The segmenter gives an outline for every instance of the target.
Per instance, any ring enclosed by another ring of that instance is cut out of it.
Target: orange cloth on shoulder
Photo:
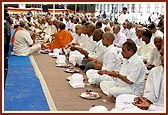
[[[21,29],[21,28],[22,27],[18,26],[15,31],[11,39],[12,41],[12,49],[14,47],[15,35],[17,31]]]
[[[57,48],[61,48],[65,47],[65,45],[69,44],[73,39],[73,37],[69,31],[65,30],[59,30],[55,35],[54,42],[49,44],[49,48],[53,51],[53,49]]]

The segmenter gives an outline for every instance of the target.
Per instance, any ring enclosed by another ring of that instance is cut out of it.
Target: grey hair
[[[22,20],[20,22],[20,27],[24,28],[26,26],[26,22]]]

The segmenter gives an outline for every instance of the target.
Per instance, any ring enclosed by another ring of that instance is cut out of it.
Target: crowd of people
[[[68,58],[70,63],[71,63],[75,66],[79,67],[85,72],[90,84],[99,86],[103,93],[111,98],[112,102],[116,102],[114,111],[121,110],[164,110],[164,48],[164,32],[163,26],[160,27],[161,24],[150,23],[149,25],[137,24],[131,22],[126,14],[127,10],[123,8],[122,18],[119,19],[118,22],[107,19],[97,19],[97,17],[92,16],[88,17],[76,15],[57,15],[53,16],[51,13],[34,15],[30,13],[26,14],[11,14],[10,17],[13,21],[11,25],[11,29],[15,29],[15,32],[12,37],[12,55],[25,56],[39,54],[41,50],[49,49],[52,53],[56,49],[61,49]],[[130,104],[125,104],[125,101],[134,102]],[[149,73],[147,81],[145,81],[145,76]],[[149,109],[151,105],[156,107],[153,109]]]

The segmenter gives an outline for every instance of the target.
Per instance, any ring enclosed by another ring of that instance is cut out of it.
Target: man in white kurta
[[[126,37],[128,38],[126,39],[132,39],[134,42],[136,38],[136,35],[135,28],[134,28],[132,23],[131,22],[127,22],[127,29],[128,29]]]
[[[151,41],[153,43],[154,43],[154,39],[155,37],[159,36],[163,38],[163,33],[159,30],[158,30],[154,24],[152,24],[148,26],[148,28],[152,34]]]
[[[135,29],[136,31],[136,36],[137,36],[135,40],[136,46],[137,44],[137,49],[139,49],[139,46],[140,48],[143,42],[142,39],[142,35],[143,31],[144,31],[146,30],[142,27],[144,26],[138,25],[137,25]]]
[[[128,32],[127,26],[127,22],[125,22],[122,24],[121,31],[121,32],[125,34],[126,37]]]
[[[145,72],[146,70],[145,66],[143,62],[136,53],[137,47],[136,49],[136,44],[130,39],[123,44],[122,53],[123,57],[126,58],[121,66],[121,70],[120,68],[119,72],[115,71],[109,72],[108,71],[104,73],[110,75],[110,77],[114,78],[114,80],[110,81],[103,81],[100,83],[100,87],[104,94],[116,97],[121,94],[125,94],[126,93],[131,94],[142,95],[144,87]],[[129,45],[129,44],[133,44],[131,45],[129,46]],[[129,47],[128,49],[127,47],[128,45]],[[132,52],[131,54],[129,53]]]
[[[148,61],[147,59],[147,64],[150,65],[159,66],[161,62],[160,61],[160,51],[157,51],[159,50],[155,47],[152,51],[150,56],[149,59]]]
[[[94,29],[95,31],[95,26],[93,24],[89,24],[87,29],[86,25],[85,27],[84,25],[84,29],[88,31],[85,33],[84,32],[85,36],[85,42],[82,43],[82,48],[81,46],[79,47],[89,52],[93,52],[93,51],[95,48],[97,44],[96,45],[96,41],[93,40],[93,36],[92,35]],[[72,65],[77,65],[75,64],[81,65],[81,63],[83,59],[85,56],[86,55],[81,54],[79,51],[75,50],[76,51],[72,51],[68,54],[70,54],[69,57],[69,62],[72,63],[74,64]],[[87,30],[90,26],[91,29]]]
[[[142,60],[146,63],[150,56],[153,49],[154,47],[155,49],[155,47],[154,43],[150,41],[152,34],[149,30],[146,29],[142,34],[142,40],[144,41],[141,46],[140,48],[139,46],[138,53],[138,54]]]
[[[74,63],[74,66],[77,62],[77,64],[81,65],[81,63],[83,59],[85,56],[85,55],[76,50],[74,51],[70,51],[69,55],[70,53],[69,57],[69,61]],[[95,41],[93,41],[93,36],[90,36],[88,39],[86,34],[86,38],[85,41],[86,39],[85,44],[86,42],[85,46],[83,43],[82,47],[79,48],[83,48],[81,49],[86,50],[88,52],[94,52],[92,51],[96,48],[96,44],[97,45]]]
[[[121,65],[120,66],[119,58],[116,48],[115,49],[114,45],[111,45],[105,49],[105,52],[103,58],[103,63],[102,70],[117,71],[119,70]],[[100,75],[98,74],[98,70],[92,69],[91,69],[86,72],[87,79],[88,77],[88,82],[91,84],[99,84],[101,81],[106,80],[110,81],[113,78],[106,75]]]
[[[122,23],[125,22],[127,19],[127,21],[131,21],[129,14],[127,12],[127,8],[125,7],[123,7],[123,12],[119,15],[118,20],[119,25],[120,24],[124,24]]]
[[[155,46],[151,52],[151,54],[148,60],[147,59],[147,64],[146,65],[148,70],[149,70],[154,67],[159,66],[161,63],[160,56],[161,58],[160,52],[161,52],[162,38],[158,36],[159,37],[155,37],[154,40],[154,42]]]
[[[114,71],[118,71],[119,70],[121,65],[120,66],[119,57],[117,51],[118,50],[114,47],[113,43],[113,39],[114,40],[115,39],[113,34],[110,32],[108,32],[103,35],[103,39],[102,41],[104,45],[106,45],[107,47],[104,52],[103,58],[103,62],[102,62],[103,64],[101,69],[104,70]],[[106,80],[111,80],[111,77],[110,77],[106,75],[100,75],[98,74],[98,70],[94,69],[89,69],[91,70],[86,71],[86,75],[88,79],[88,82],[91,84],[99,84],[101,81]],[[105,41],[108,42],[104,39],[112,39],[111,41],[111,43],[108,41],[109,44],[107,45],[106,44],[108,43],[105,43]],[[113,36],[112,38],[110,37]],[[108,37],[110,38],[105,38]]]
[[[149,74],[149,78],[147,80],[143,96],[144,97],[152,102],[154,104],[151,104],[147,110],[152,111],[163,111],[164,109],[164,68],[161,66],[160,66],[152,69]],[[122,94],[124,95],[119,95],[116,99],[116,101],[115,108],[111,110],[114,111],[141,111],[143,110],[132,104],[133,102],[134,104],[134,98],[135,98],[139,97],[137,95],[127,94]]]
[[[125,34],[120,31],[121,27],[120,29],[120,25],[114,25],[113,30],[113,32],[115,36],[115,40],[113,42],[114,46],[119,47],[117,48],[122,48],[122,44],[126,41],[127,38],[126,38]]]
[[[28,31],[24,29],[25,25],[25,24],[24,20],[23,22],[20,22],[20,27],[21,25],[22,29],[16,32],[15,37],[14,45],[12,54],[19,56],[26,56],[30,54],[37,53],[39,53],[41,48],[41,45],[39,44],[34,44],[29,32]]]
[[[52,39],[52,35],[53,37],[57,31],[56,27],[54,26],[52,20],[50,20],[52,19],[48,20],[48,24],[44,30],[42,31],[45,33],[44,36],[44,41],[48,41],[48,39],[51,43]]]

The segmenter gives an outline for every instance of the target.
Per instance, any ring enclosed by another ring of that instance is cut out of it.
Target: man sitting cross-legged
[[[98,74],[99,71],[97,70],[103,69],[101,70],[115,71],[119,71],[121,65],[119,60],[119,56],[118,55],[117,50],[114,46],[113,44],[114,38],[115,40],[114,34],[113,34],[110,32],[106,32],[102,37],[102,39],[103,45],[107,47],[104,52],[103,59],[103,61],[98,60],[94,59],[93,59],[91,63],[90,61],[87,65],[86,63],[86,75],[88,79],[88,82],[91,84],[98,84],[103,80],[111,80],[111,77],[105,76],[107,75],[102,76]],[[92,64],[92,69],[87,70],[88,68],[87,66]]]
[[[164,49],[162,46],[161,51],[161,65],[157,67],[152,68],[149,74],[149,78],[147,80],[144,91],[143,96],[141,96],[130,94],[125,94],[119,95],[116,99],[116,101],[115,108],[111,110],[114,111],[140,111],[144,110],[153,111],[163,111],[164,109],[164,102],[166,103],[164,100],[164,81]]]
[[[100,87],[103,92],[103,93],[114,98],[121,94],[129,94],[142,95],[144,89],[144,85],[145,73],[146,69],[144,64],[143,62],[137,54],[137,49],[136,45],[134,41],[130,39],[126,39],[128,40],[123,44],[122,49],[122,54],[125,59],[119,71],[115,71],[100,70],[99,73],[100,75],[107,74],[110,78],[114,78],[110,80],[112,81],[101,81],[100,83]]]

